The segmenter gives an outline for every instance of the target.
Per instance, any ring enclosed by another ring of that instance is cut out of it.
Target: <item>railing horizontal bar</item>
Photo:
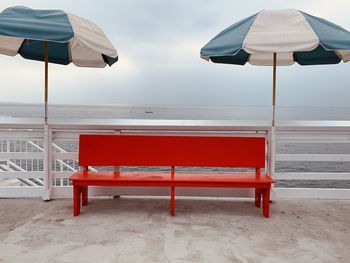
[[[333,139],[327,140],[313,140],[309,139],[305,140],[300,139],[296,140],[279,140],[278,138],[277,142],[280,143],[287,144],[307,144],[305,143],[312,144],[310,143],[317,144],[326,144],[324,143],[331,144],[342,144],[346,143],[350,144],[350,140],[337,140]]]
[[[42,159],[44,156],[43,152],[0,152],[0,160],[17,159]]]
[[[53,138],[56,140],[78,140],[80,134],[114,134],[115,132],[114,130],[96,131],[87,130],[73,131],[69,130],[65,131],[60,130],[58,131],[53,131]]]
[[[122,130],[121,133],[130,135],[137,134],[163,135],[168,135],[201,136],[236,136],[257,137],[266,137],[266,131],[260,131],[257,133],[254,131],[226,131],[171,131],[141,130]],[[80,133],[85,134],[96,134],[92,132],[88,132],[80,131],[76,133],[68,132],[69,133],[63,132],[54,132],[54,140],[68,140],[66,139],[74,140],[78,140]],[[115,134],[115,131],[110,131],[108,132],[96,132],[99,134]]]
[[[350,141],[350,134],[346,132],[296,132],[285,132],[281,131],[276,134],[277,141],[278,140],[341,140]]]
[[[28,140],[43,139],[43,132],[37,131],[19,130],[0,130],[0,136],[1,140]]]
[[[64,179],[68,178],[74,173],[76,172],[72,171],[66,171],[64,172],[54,172],[52,173],[53,179]]]
[[[43,192],[43,187],[31,186],[32,187],[25,186],[27,187],[15,186],[9,186],[5,187],[0,187],[0,198],[24,198],[41,197]]]
[[[124,134],[142,134],[163,135],[185,135],[183,136],[190,135],[212,136],[218,136],[216,135],[225,136],[252,136],[263,137],[268,132],[264,131],[219,131],[202,131],[198,130],[194,131],[183,130],[185,131],[177,130],[179,131],[155,130],[122,130],[121,133]]]
[[[276,199],[284,199],[282,198],[289,199],[304,199],[308,198],[313,199],[350,199],[350,189],[340,189],[320,188],[274,188],[274,192]]]
[[[336,120],[332,121],[320,120],[311,121],[313,120],[292,121],[288,120],[286,121],[277,121],[276,125],[276,129],[278,132],[281,131],[314,131],[316,130],[320,132],[323,131],[323,132],[332,131],[349,131],[350,125],[350,121],[344,121]]]
[[[282,180],[350,180],[350,173],[275,173],[275,179]]]
[[[159,127],[168,129],[172,127],[183,129],[202,126],[214,130],[219,130],[217,128],[226,128],[233,130],[246,127],[255,129],[265,130],[269,130],[271,126],[271,121],[267,120],[170,120],[148,119],[94,119],[53,118],[49,119],[49,128],[58,129],[72,129],[76,130],[83,129],[88,129],[92,130],[96,127],[96,130],[107,129],[127,129],[124,127],[137,127],[144,128],[147,126],[153,129],[155,127]],[[322,131],[350,131],[350,121],[326,121],[322,120],[318,121],[276,121],[276,128],[277,131]],[[23,118],[1,117],[0,120],[0,128],[5,129],[13,129],[17,128],[32,129],[43,128],[44,124],[43,118]]]
[[[222,130],[270,130],[270,121],[264,121],[228,120],[175,120],[153,119],[54,119],[52,121],[51,128],[56,129],[60,129],[79,130],[83,129],[98,130],[108,130],[112,129],[117,130],[188,130],[192,131],[199,130],[211,130],[215,131]]]
[[[276,161],[317,161],[321,162],[328,161],[332,162],[333,161],[342,162],[346,162],[350,161],[350,154],[276,154]]]
[[[44,178],[44,172],[36,171],[13,171],[9,172],[7,171],[3,171],[5,172],[0,172],[0,179],[4,179],[21,178]]]
[[[57,159],[62,160],[77,160],[78,158],[78,153],[76,152],[69,152],[65,153],[61,152],[55,152],[51,154],[53,155],[52,156],[53,160]]]

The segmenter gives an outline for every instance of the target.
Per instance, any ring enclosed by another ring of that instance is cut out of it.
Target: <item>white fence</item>
[[[0,119],[0,197],[41,197],[46,200],[57,197],[71,197],[72,193],[68,178],[73,172],[79,169],[77,161],[79,134],[93,133],[126,134],[124,133],[197,135],[230,136],[265,136],[267,140],[266,170],[279,181],[273,192],[274,198],[312,198],[335,199],[350,199],[350,187],[346,187],[350,181],[350,157],[350,122],[278,122],[276,130],[272,129],[268,122],[258,121],[254,122],[244,121],[211,121],[177,120],[67,120],[52,119],[50,125],[44,126],[41,119]],[[160,188],[90,187],[89,195],[169,195],[169,189]],[[252,191],[245,189],[197,189],[187,188],[178,190],[178,195],[223,196],[252,196]],[[320,144],[333,145],[342,145],[340,152],[327,152],[310,151],[312,147]],[[301,171],[292,165],[296,163],[316,163],[315,167],[320,169]],[[338,167],[346,165],[341,172],[323,170],[329,163],[336,163]],[[310,184],[301,184],[305,180],[311,180],[322,187],[309,187]],[[279,170],[279,164],[286,166],[288,171]],[[297,182],[302,188],[293,186],[293,182]],[[292,145],[295,152],[286,149]],[[329,182],[326,186],[322,186],[322,182]],[[302,146],[299,150],[298,145]]]

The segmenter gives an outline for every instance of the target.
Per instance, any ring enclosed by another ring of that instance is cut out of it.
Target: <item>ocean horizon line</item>
[[[192,105],[188,104],[147,104],[109,103],[77,103],[73,104],[69,103],[49,103],[49,107],[87,107],[91,106],[98,107],[130,107],[141,108],[145,107],[166,108],[195,108],[211,108],[215,109],[236,108],[272,108],[272,105],[241,104],[231,105],[214,105],[196,104]],[[324,108],[333,109],[350,109],[350,105],[348,106],[332,106],[328,105],[320,106],[310,105],[312,106],[300,105],[276,105],[276,108],[284,109],[288,109],[292,108],[297,109],[326,109]],[[37,106],[39,107],[44,105],[44,103],[34,102],[0,102],[0,106],[13,106],[17,105],[24,106]]]

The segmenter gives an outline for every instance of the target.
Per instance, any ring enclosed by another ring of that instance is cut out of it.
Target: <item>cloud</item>
[[[265,67],[221,65],[206,62],[199,57],[200,48],[219,32],[235,22],[263,9],[279,9],[293,7],[338,23],[349,30],[350,24],[347,12],[350,6],[348,1],[303,0],[289,1],[272,0],[268,1],[247,1],[238,3],[231,0],[206,1],[200,0],[188,0],[169,1],[160,0],[106,1],[85,1],[81,0],[71,1],[66,0],[54,1],[34,0],[30,1],[4,0],[0,4],[0,10],[13,5],[23,4],[36,8],[62,9],[90,19],[100,26],[117,48],[120,59],[112,68],[107,67],[103,69],[78,68],[73,65],[66,66],[50,65],[50,102],[57,103],[88,104],[116,103],[120,104],[207,105],[221,106],[238,105],[271,105],[272,68]],[[288,106],[347,106],[350,93],[346,79],[350,65],[340,65],[331,66],[303,67],[297,65],[278,69],[277,104]],[[23,102],[42,102],[44,68],[42,63],[27,60],[17,57],[0,56],[0,62],[2,81],[2,94],[0,102],[12,101]]]

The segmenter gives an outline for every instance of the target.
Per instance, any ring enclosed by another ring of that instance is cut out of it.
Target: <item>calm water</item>
[[[115,119],[121,118],[130,119],[166,119],[227,120],[271,120],[271,107],[187,107],[173,106],[169,107],[165,106],[117,106],[109,105],[79,106],[49,105],[49,117],[53,118],[57,117],[62,118],[82,118]],[[277,109],[277,120],[350,120],[350,108],[300,108],[282,107]],[[350,162],[276,162],[276,172],[350,172]],[[283,144],[279,143],[277,146],[277,153],[318,153],[341,154],[350,154],[350,144],[334,144],[330,143],[314,144]],[[30,105],[0,104],[0,117],[43,117],[43,105]],[[331,181],[281,181],[277,183],[281,186],[296,187],[321,187],[350,188],[350,181],[339,181],[335,182]],[[218,169],[207,169],[210,171],[214,171]]]
[[[230,107],[199,107],[177,106],[134,106],[122,105],[118,106],[108,105],[76,106],[68,105],[49,105],[49,117],[68,118],[88,118],[109,119],[128,118],[133,119],[137,118],[144,119],[176,119],[219,120],[271,120],[271,107],[242,106]],[[298,107],[276,107],[276,120],[350,120],[350,107],[346,108]],[[0,117],[8,116],[15,117],[44,117],[44,112],[43,105],[20,104],[0,104]]]

